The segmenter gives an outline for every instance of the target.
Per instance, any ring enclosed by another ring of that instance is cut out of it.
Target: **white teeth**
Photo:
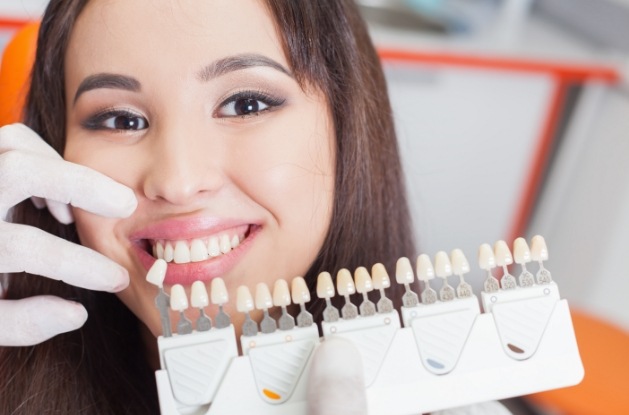
[[[227,289],[223,279],[219,278],[214,278],[211,282],[211,300],[212,304],[218,305],[222,305],[228,302],[228,293]]]
[[[164,251],[164,255],[163,259],[167,262],[172,262],[174,258],[174,253],[173,246],[169,243],[168,242],[165,244]]]
[[[209,305],[209,300],[207,290],[204,283],[201,281],[195,281],[191,287],[191,296],[190,300],[192,307],[197,308],[203,308]]]
[[[228,235],[222,235],[220,238],[220,251],[224,254],[230,252],[232,248],[231,247],[231,243]]]
[[[209,258],[207,248],[205,244],[202,240],[198,239],[193,239],[190,248],[190,258],[192,262],[197,262],[205,260]]]
[[[531,240],[531,249],[532,259],[535,261],[547,261],[549,256],[545,240],[542,236],[536,234]]]
[[[262,310],[267,310],[273,307],[273,300],[271,296],[270,290],[266,284],[261,282],[256,285],[256,295],[255,304],[257,309]]]
[[[342,268],[337,274],[337,291],[339,295],[345,296],[353,294],[357,291],[351,274],[348,269]]]
[[[170,298],[170,305],[172,310],[179,311],[185,311],[188,307],[188,300],[185,292],[183,286],[179,284],[176,284],[171,287]]]
[[[285,307],[291,305],[291,298],[288,284],[284,279],[280,279],[275,281],[273,293],[273,304],[278,307]]]
[[[146,276],[146,280],[150,283],[159,287],[162,287],[164,278],[166,274],[167,268],[167,263],[162,259],[157,259],[151,267],[148,272]]]
[[[335,295],[335,291],[331,276],[328,272],[324,271],[319,274],[317,280],[317,296],[322,299],[330,298]]]
[[[384,265],[380,263],[376,263],[372,268],[372,272],[371,274],[373,285],[375,289],[382,289],[390,287],[390,279]]]
[[[241,312],[246,313],[254,309],[254,304],[253,299],[249,290],[247,286],[239,286],[237,290],[237,311]]]
[[[411,284],[414,280],[414,276],[411,264],[409,259],[405,257],[402,257],[397,260],[396,267],[396,282],[399,284]]]
[[[191,261],[190,249],[185,241],[177,241],[175,245],[173,258],[174,262],[179,264],[188,263]]]
[[[151,248],[154,258],[163,259],[167,262],[174,262],[179,264],[183,264],[191,262],[198,262],[206,260],[211,257],[216,257],[229,252],[239,246],[242,240],[243,236],[237,234],[230,237],[227,233],[220,236],[212,236],[207,239],[200,239],[169,241],[156,241]]]
[[[525,264],[531,261],[531,252],[527,243],[525,239],[520,237],[514,241],[514,247],[513,251],[515,262],[518,264]]]
[[[435,273],[430,257],[426,254],[422,254],[418,256],[417,263],[417,276],[420,281],[428,281],[434,278]]]
[[[462,275],[467,273],[471,270],[468,262],[462,250],[460,249],[454,249],[451,253],[451,261],[453,272],[457,275]]]
[[[497,266],[504,266],[509,265],[513,263],[513,258],[510,250],[508,246],[504,240],[500,240],[495,243],[494,248],[494,253]]]
[[[441,278],[446,278],[452,274],[452,265],[448,256],[446,252],[440,251],[436,254],[435,261],[435,271],[437,276]]]
[[[306,303],[310,301],[310,293],[308,289],[307,285],[303,277],[295,277],[291,283],[291,291],[292,299],[293,303],[298,304],[302,304]]]
[[[208,250],[209,256],[214,257],[218,256],[221,254],[218,237],[211,237],[208,243]]]
[[[155,257],[159,259],[164,259],[164,247],[162,243],[161,242],[157,242],[155,245]]]
[[[358,267],[354,274],[356,289],[359,293],[363,294],[371,291],[374,289],[372,279],[369,274],[365,267]]]
[[[490,270],[496,267],[496,262],[495,258],[494,253],[490,245],[484,242],[479,248],[479,252],[478,257],[479,267],[484,270]]]

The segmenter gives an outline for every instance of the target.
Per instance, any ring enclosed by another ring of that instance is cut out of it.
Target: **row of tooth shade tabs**
[[[386,297],[385,291],[391,284],[389,276],[384,266],[379,263],[372,266],[371,273],[364,267],[357,267],[353,276],[349,270],[343,268],[337,273],[336,287],[329,272],[319,273],[316,290],[317,296],[327,302],[323,317],[325,321],[356,318],[359,314],[363,316],[392,312],[393,302]],[[265,314],[260,324],[262,332],[269,333],[277,329],[286,330],[295,327],[295,321],[285,308],[292,303],[300,305],[301,310],[297,317],[297,325],[302,328],[313,324],[312,315],[306,311],[305,306],[311,299],[307,284],[301,276],[291,280],[291,290],[286,281],[281,279],[275,282],[272,295],[267,285],[263,283],[256,284],[255,301],[247,285],[239,286],[237,292],[237,311],[247,314],[243,334],[256,335],[257,325],[248,314],[256,308]],[[524,238],[517,238],[514,242],[512,254],[507,244],[503,241],[496,242],[493,248],[488,244],[482,244],[479,249],[478,261],[480,268],[487,271],[487,277],[484,283],[484,291],[489,292],[517,287],[517,282],[506,267],[514,262],[522,266],[522,271],[518,279],[521,286],[529,286],[535,283],[541,284],[551,282],[550,273],[541,262],[548,259],[548,252],[543,236],[534,236],[531,241],[531,249]],[[462,277],[471,270],[469,264],[461,249],[455,249],[449,255],[442,250],[435,255],[434,267],[429,255],[423,254],[419,255],[416,262],[416,278],[424,284],[421,294],[421,303],[428,304],[473,296],[472,288]],[[200,310],[203,327],[212,326],[206,322],[203,310],[210,303],[221,306],[229,300],[223,279],[216,278],[211,281],[211,298],[209,298],[204,282],[196,281],[191,288],[190,305]],[[419,305],[419,297],[409,287],[416,280],[410,260],[402,256],[396,263],[396,282],[405,286],[402,302],[405,307],[413,307]],[[170,308],[180,312],[183,320],[183,311],[190,307],[183,286],[176,284],[171,287]],[[167,263],[156,263],[147,275],[147,280],[161,287]],[[536,282],[525,266],[532,261],[538,261],[540,265]],[[330,302],[336,293],[346,299],[340,313]],[[280,307],[283,315],[276,321],[267,312],[273,307]],[[374,290],[380,290],[380,299],[376,305],[368,299],[368,293]],[[443,280],[438,293],[430,286],[430,281],[437,276]],[[361,294],[363,298],[359,308],[352,304],[349,297],[356,293]],[[503,275],[500,282],[490,272],[497,266],[503,267]],[[456,290],[448,283],[448,277],[454,274],[460,278]],[[187,324],[184,331],[192,330]]]

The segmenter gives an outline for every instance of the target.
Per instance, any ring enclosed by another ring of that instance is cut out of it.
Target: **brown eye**
[[[119,116],[112,117],[104,122],[103,124],[106,128],[110,128],[118,130],[137,130],[146,129],[147,123],[145,119],[141,117],[135,116],[117,115]]]
[[[234,102],[234,110],[237,115],[248,115],[259,111],[266,108],[265,104],[260,105],[260,102],[254,99],[248,98],[244,99],[240,99]]]
[[[255,116],[267,111],[271,110],[282,105],[286,100],[277,98],[262,93],[251,91],[246,91],[235,94],[221,103],[215,115],[220,118],[241,117],[246,117]]]
[[[87,120],[83,124],[84,127],[91,130],[103,130],[126,131],[135,131],[147,129],[149,125],[148,120],[144,117],[128,110],[107,110],[97,114]]]

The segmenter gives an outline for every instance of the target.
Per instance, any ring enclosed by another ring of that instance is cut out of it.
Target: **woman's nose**
[[[163,201],[176,205],[183,205],[188,204],[217,192],[225,183],[224,169],[222,167],[222,151],[210,138],[187,135],[178,133],[155,137],[150,144],[149,157],[146,162],[146,172],[143,182],[143,192],[148,199],[154,201]]]

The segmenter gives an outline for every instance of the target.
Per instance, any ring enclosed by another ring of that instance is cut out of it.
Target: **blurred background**
[[[510,244],[518,236],[544,235],[551,255],[546,264],[575,313],[575,327],[586,367],[585,386],[567,389],[564,395],[540,395],[529,398],[536,413],[629,413],[629,304],[629,271],[624,255],[629,255],[629,244],[623,235],[629,235],[629,0],[357,0],[382,59],[388,81],[415,223],[413,230],[422,252],[432,256],[438,251],[462,248],[474,268],[467,279],[479,293],[485,275],[475,265],[478,245],[504,239]],[[47,0],[0,0],[0,51],[25,22],[39,19]],[[585,405],[592,400],[612,400],[617,406]]]

